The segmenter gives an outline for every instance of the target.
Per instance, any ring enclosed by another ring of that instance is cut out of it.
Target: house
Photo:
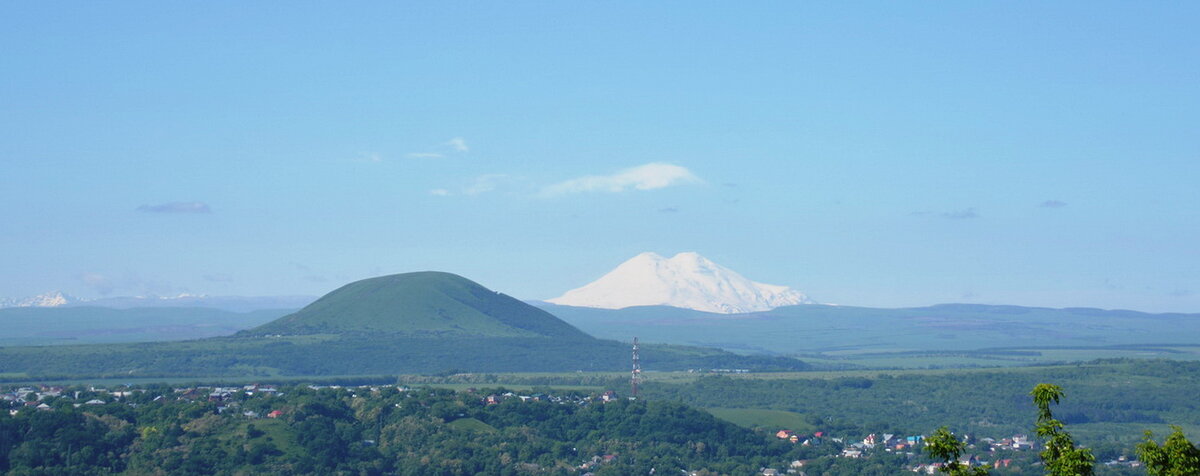
[[[502,399],[500,396],[493,394],[488,396],[483,400],[485,400],[485,404],[490,405],[495,405],[501,403]]]
[[[267,414],[268,419],[269,418],[278,418],[284,414],[281,410],[273,410]]]
[[[764,476],[779,476],[779,473],[780,474],[778,470],[773,468],[763,468],[761,474]]]
[[[843,450],[842,455],[843,457],[852,458],[862,458],[862,450],[855,448],[847,448]]]
[[[778,438],[783,439],[788,439],[794,435],[794,432],[791,430],[780,430],[774,435]]]

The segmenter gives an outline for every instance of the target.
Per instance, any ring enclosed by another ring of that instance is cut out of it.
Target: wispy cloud
[[[1046,208],[1062,208],[1067,206],[1067,203],[1059,200],[1048,200],[1041,203],[1039,207]]]
[[[486,174],[477,177],[466,187],[462,190],[465,195],[477,195],[494,191],[503,182],[510,180],[510,176],[506,174]]]
[[[191,214],[203,214],[212,213],[211,209],[206,203],[200,202],[171,202],[155,205],[140,205],[136,210],[141,212],[152,213]]]
[[[439,159],[448,157],[452,155],[465,154],[471,150],[465,139],[461,137],[455,137],[448,140],[426,150],[411,152],[406,154],[406,157],[416,159]]]
[[[455,191],[445,188],[436,188],[429,191],[430,195],[442,197],[456,195],[473,196],[480,195],[496,191],[502,188],[511,186],[514,184],[523,180],[522,177],[505,174],[485,174],[473,178],[464,185],[455,189]]]
[[[940,216],[947,219],[958,220],[978,218],[979,216],[975,208],[967,208],[961,210],[951,211],[942,213]]]
[[[468,152],[470,149],[465,140],[461,137],[455,137],[446,142],[444,145],[450,147],[452,151],[463,153]]]
[[[595,175],[576,178],[550,185],[542,189],[541,195],[547,197],[574,193],[597,192],[617,193],[629,190],[653,190],[681,184],[702,182],[702,180],[685,167],[664,163],[650,163],[619,171],[611,175]]]

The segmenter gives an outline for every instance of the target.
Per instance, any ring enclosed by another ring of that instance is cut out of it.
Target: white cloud
[[[604,192],[615,193],[630,190],[653,190],[681,184],[702,182],[702,180],[685,167],[663,163],[650,163],[623,170],[611,175],[597,175],[581,177],[550,185],[542,189],[541,196],[555,196],[572,193],[593,192]]]
[[[441,143],[436,146],[428,148],[427,150],[407,153],[405,157],[417,159],[440,159],[448,156],[467,153],[470,149],[465,139],[461,137],[454,137],[445,142]]]
[[[437,188],[439,189],[433,189],[429,191],[429,194],[435,196],[449,196],[450,194],[449,190],[441,188]]]
[[[465,140],[461,137],[456,137],[451,139],[444,144],[452,149],[453,151],[463,153],[467,152],[470,150]]]
[[[477,195],[493,191],[503,182],[507,181],[510,177],[505,174],[485,174],[477,177],[467,186],[463,190],[464,195]]]

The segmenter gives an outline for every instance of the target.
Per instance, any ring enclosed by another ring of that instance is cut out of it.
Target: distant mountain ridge
[[[21,298],[0,298],[0,308],[50,307],[59,307],[81,302],[83,301],[59,291],[53,291],[47,293]]]
[[[184,293],[174,296],[139,296],[105,297],[94,299],[81,299],[59,291],[52,291],[42,294],[21,298],[0,298],[0,309],[9,308],[22,308],[99,307],[115,309],[156,308],[174,307],[183,308],[207,308],[239,313],[263,310],[286,309],[298,309],[316,300],[315,296],[215,296],[188,294]]]
[[[268,322],[291,312],[285,309],[257,310],[243,313],[210,308],[164,307],[149,307],[122,309],[104,307],[71,305],[55,307],[15,307],[0,309],[0,326],[5,330],[0,335],[0,346],[57,345],[61,344],[147,342],[185,340],[230,335],[238,331]]]
[[[652,252],[644,252],[626,261],[610,272],[593,282],[546,301],[557,305],[611,309],[619,309],[638,306],[667,306],[715,313],[730,314],[765,311],[784,306],[815,303],[805,295],[786,286],[770,285],[752,281],[732,270],[719,265],[694,252],[679,253],[669,259]]]
[[[216,309],[233,312],[249,312],[273,309],[298,309],[317,300],[315,296],[296,295],[274,296],[216,296],[183,294],[178,296],[158,297],[109,297],[69,304],[69,306],[77,306],[81,305],[121,309],[176,307],[190,307]]]
[[[635,334],[647,341],[681,345],[716,347],[732,351],[784,355],[813,355],[830,351],[839,359],[850,353],[893,352],[965,351],[999,348],[1127,346],[1177,344],[1200,344],[1194,336],[1200,336],[1200,313],[1149,313],[1126,310],[1109,310],[1090,308],[1055,308],[953,303],[911,308],[870,308],[849,306],[811,305],[784,306],[768,311],[730,315],[717,314],[664,306],[640,306],[614,310],[538,303],[540,307],[600,339]]]

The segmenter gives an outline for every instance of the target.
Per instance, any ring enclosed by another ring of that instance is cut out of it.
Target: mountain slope
[[[418,272],[378,277],[354,282],[333,291],[295,313],[249,331],[251,335],[383,332],[416,335],[448,335],[498,337],[549,337],[590,339],[591,337],[550,314],[511,297],[488,289],[463,277],[444,272]]]
[[[596,281],[546,301],[558,305],[611,309],[618,309],[636,306],[668,306],[724,314],[764,311],[783,306],[813,303],[805,295],[787,287],[754,282],[693,252],[680,253],[669,259],[648,251],[630,259]]]

